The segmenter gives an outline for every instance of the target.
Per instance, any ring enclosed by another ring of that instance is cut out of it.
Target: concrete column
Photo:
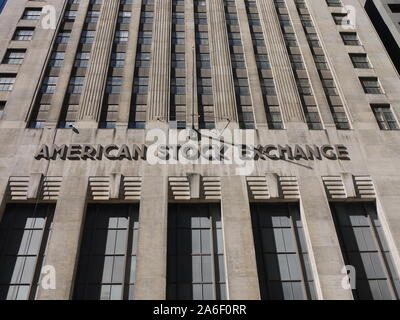
[[[197,77],[195,49],[195,34],[194,11],[194,2],[191,0],[185,0],[185,32],[186,40],[185,38],[186,76],[186,108],[187,112],[186,115],[187,123],[188,127],[191,127],[193,123],[197,128],[199,120],[198,116],[197,81]]]
[[[336,128],[336,127],[321,81],[315,63],[312,52],[308,43],[308,41],[299,16],[296,6],[294,2],[287,2],[287,8],[290,14],[294,31],[297,35],[299,46],[300,51],[302,55],[305,67],[307,71],[309,78],[314,94],[315,99],[319,110],[324,127]]]
[[[209,0],[207,3],[208,27],[209,35],[209,42],[211,66],[214,104],[215,110],[215,119],[217,127],[219,127],[218,123],[225,127],[227,119],[237,123],[238,119],[235,91],[229,46],[225,15],[224,4],[222,0]]]
[[[4,214],[6,205],[7,203],[7,192],[9,180],[9,174],[8,170],[1,170],[0,187],[0,223],[2,220],[2,218]],[[3,172],[5,173],[7,174],[3,174]]]
[[[58,123],[68,87],[75,60],[77,50],[80,43],[81,34],[84,26],[87,13],[90,2],[90,0],[81,0],[69,41],[65,53],[63,64],[60,71],[55,92],[52,101],[51,109],[49,111],[46,127],[56,127]]]
[[[51,231],[49,237],[43,265],[49,265],[54,267],[56,272],[56,290],[46,290],[39,286],[36,299],[41,300],[68,300],[72,298],[76,266],[79,255],[79,248],[81,235],[81,231],[83,227],[84,215],[86,204],[86,199],[88,184],[88,177],[84,175],[83,170],[79,170],[78,163],[74,163],[69,172],[76,172],[73,176],[64,176],[59,198],[56,207]]]
[[[96,127],[100,112],[103,100],[106,81],[111,53],[112,49],[115,30],[119,10],[120,0],[109,0],[103,2],[99,20],[91,54],[91,60],[88,67],[85,83],[81,100],[81,104],[78,116],[79,125],[82,127],[82,122],[87,122],[87,124],[83,126]]]
[[[246,184],[243,176],[231,176],[229,177],[222,177],[222,215],[227,274],[228,296],[229,300],[253,300],[260,299],[259,285],[255,252],[248,195]]]
[[[148,105],[147,119],[149,127],[161,125],[158,121],[168,123],[169,119],[170,95],[170,83],[171,61],[171,31],[172,9],[172,0],[154,0],[155,4],[152,51],[152,57],[149,82]]]
[[[378,217],[382,225],[389,248],[397,271],[400,272],[400,218],[398,213],[400,202],[400,179],[397,177],[377,174],[373,178],[377,194],[377,207]]]
[[[159,175],[157,176],[148,176],[144,177],[142,185],[139,220],[139,227],[138,250],[137,258],[136,281],[134,298],[138,300],[162,300],[166,298],[166,279],[167,257],[167,222],[168,200],[168,177]]]
[[[305,122],[304,112],[303,114],[302,106],[291,64],[287,51],[280,24],[273,0],[257,0],[258,9],[260,14],[261,23],[266,41],[271,67],[275,84],[277,90],[277,94],[282,113],[282,117],[285,123],[290,122]]]
[[[124,69],[124,75],[122,81],[122,87],[120,97],[120,101],[118,115],[117,127],[127,127],[129,120],[129,116],[131,108],[131,103],[133,88],[136,59],[137,44],[138,38],[141,12],[142,0],[134,0],[132,4],[132,13],[131,22],[129,28],[129,38],[127,46],[126,59]]]
[[[249,88],[251,93],[253,103],[254,117],[257,128],[264,127],[268,127],[266,111],[265,110],[264,101],[261,87],[257,64],[255,57],[254,49],[252,41],[251,32],[249,26],[246,8],[244,0],[237,0],[236,2],[238,18],[242,35],[243,50],[245,57],[248,75],[249,84]]]
[[[342,255],[339,242],[330,208],[322,182],[319,177],[313,176],[301,176],[299,179],[299,185],[301,192],[301,214],[304,225],[304,229],[310,240],[308,244],[310,253],[310,259],[313,270],[317,294],[319,299],[336,300],[349,300],[353,299],[351,290],[345,290],[342,286],[342,281],[345,275],[341,271],[345,264]]]

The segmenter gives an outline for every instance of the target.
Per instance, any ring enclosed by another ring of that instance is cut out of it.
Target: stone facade
[[[370,106],[375,103],[389,104],[396,118],[400,117],[400,80],[359,1],[343,0],[343,5],[353,5],[358,11],[356,31],[362,46],[345,46],[339,33],[345,29],[333,21],[331,12],[343,12],[342,8],[328,7],[324,0],[305,0],[351,125],[351,130],[336,130],[326,99],[317,99],[317,106],[322,119],[323,130],[308,129],[273,1],[256,1],[269,56],[285,130],[270,130],[266,124],[265,110],[259,90],[260,84],[253,51],[246,47],[245,54],[249,80],[254,97],[255,137],[254,145],[346,145],[351,160],[256,160],[253,172],[238,176],[235,165],[213,164],[178,164],[152,165],[143,160],[68,160],[37,160],[34,156],[41,145],[123,145],[146,144],[146,133],[157,126],[168,133],[170,60],[169,36],[172,0],[155,0],[152,48],[155,59],[151,61],[147,112],[148,129],[130,129],[128,124],[140,14],[142,0],[132,0],[132,9],[126,64],[121,75],[122,85],[116,127],[111,129],[98,128],[110,57],[119,0],[103,1],[87,73],[74,130],[57,127],[88,6],[90,0],[81,0],[75,7],[77,12],[54,94],[46,123],[42,128],[28,128],[57,30],[43,28],[38,20],[20,20],[25,7],[53,6],[58,20],[62,18],[67,1],[50,0],[44,1],[8,1],[1,15],[0,42],[0,59],[4,57],[7,49],[27,48],[23,65],[0,64],[0,74],[18,74],[12,91],[0,91],[0,101],[6,101],[0,124],[0,183],[1,215],[7,203],[18,202],[56,202],[56,208],[43,264],[54,266],[57,273],[57,287],[53,290],[38,289],[36,299],[71,299],[73,290],[86,205],[95,202],[136,202],[140,204],[140,214],[135,299],[166,299],[166,254],[168,202],[221,202],[228,295],[229,299],[260,299],[249,206],[250,202],[299,202],[318,299],[353,299],[352,293],[342,287],[344,261],[329,205],[329,201],[375,201],[396,267],[400,270],[400,219],[397,211],[400,206],[400,136],[397,130],[380,130]],[[226,33],[223,29],[225,16],[222,0],[207,0],[216,128],[223,129],[229,118],[228,129],[239,128],[232,69]],[[299,43],[308,76],[317,97],[322,86],[294,1],[286,0],[287,10]],[[383,90],[383,94],[365,94],[359,80],[361,76],[378,78]],[[191,183],[193,174],[199,177],[198,190],[207,189],[207,183],[216,183],[219,189],[209,200],[204,194],[192,196]],[[186,42],[194,44],[194,24],[191,0],[185,0],[187,29]],[[372,69],[354,69],[348,53],[367,53]],[[183,181],[189,183],[187,199],[182,200],[173,196],[170,181]],[[250,37],[249,30],[242,26],[246,18],[245,0],[235,0],[242,37]],[[32,41],[12,41],[16,27],[35,27]],[[269,191],[260,199],[254,196],[254,181],[261,180]],[[185,45],[187,70],[193,70],[189,63],[193,61],[192,46]],[[341,186],[339,191],[330,192],[329,185],[333,181]],[[188,93],[196,90],[196,86],[187,80],[186,89]],[[188,98],[188,119],[195,99]],[[367,191],[359,186],[367,180]],[[250,39],[242,38],[242,42],[251,45]],[[94,188],[100,180],[101,190]],[[200,130],[205,136],[208,130]]]

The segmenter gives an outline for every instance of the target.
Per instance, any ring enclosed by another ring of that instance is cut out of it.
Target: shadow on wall
[[[365,9],[371,20],[389,55],[398,72],[400,73],[400,61],[398,58],[400,54],[400,49],[389,29],[386,25],[375,5],[372,0],[367,0],[365,4]]]

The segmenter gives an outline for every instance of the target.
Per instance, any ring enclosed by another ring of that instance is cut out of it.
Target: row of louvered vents
[[[89,177],[89,194],[91,199],[96,200],[109,200],[114,198],[126,200],[140,200],[142,181],[142,177],[123,177],[117,187],[118,190],[114,190],[113,181],[112,177]],[[271,193],[265,176],[252,176],[246,178],[250,198],[257,200],[266,200],[271,198]],[[169,177],[169,197],[176,200],[191,200],[190,183],[188,177],[182,176],[180,177]],[[58,200],[62,182],[62,177],[44,177],[37,197],[42,200]],[[29,199],[29,193],[30,177],[11,177],[9,181],[9,192],[11,200],[20,201]],[[208,200],[217,200],[221,198],[221,182],[220,177],[202,177],[200,185],[200,198]],[[280,176],[278,180],[279,198],[286,199],[297,199],[301,196],[297,178],[288,176]],[[322,177],[328,197],[334,199],[343,199],[348,197],[344,183],[340,176]],[[376,194],[372,179],[368,176],[354,176],[354,187],[356,191],[356,196],[360,198],[375,198]]]

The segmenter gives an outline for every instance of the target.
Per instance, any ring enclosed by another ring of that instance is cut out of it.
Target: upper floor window
[[[382,94],[383,92],[378,80],[376,77],[359,77],[360,81],[365,93],[370,94]]]
[[[349,25],[350,23],[350,21],[348,17],[347,13],[332,13],[332,16],[334,20],[336,25]]]
[[[342,7],[342,4],[340,0],[326,0],[328,6],[331,7]]]
[[[45,77],[42,85],[41,92],[47,94],[53,94],[55,91],[56,86],[58,78],[56,77]]]
[[[83,43],[93,43],[95,35],[96,32],[91,30],[87,31],[83,31],[82,34],[80,42]]]
[[[23,14],[22,19],[27,20],[36,20],[40,19],[41,14],[42,10],[42,8],[26,8]]]
[[[398,130],[399,128],[398,122],[396,120],[392,112],[389,104],[372,104],[371,107],[381,130]]]
[[[76,17],[77,13],[77,11],[69,10],[67,10],[64,15],[65,20],[70,21],[74,21]]]
[[[4,58],[3,61],[4,64],[9,64],[20,65],[23,63],[26,51],[25,49],[8,49]]]
[[[119,93],[120,93],[120,91],[122,83],[122,77],[112,77],[112,76],[107,78],[106,93],[112,94]]]
[[[86,23],[93,23],[98,21],[100,15],[100,11],[94,11],[90,10],[92,11],[88,11],[86,18]]]
[[[353,46],[357,46],[360,45],[359,38],[358,40],[357,33],[353,32],[341,32],[340,34],[345,45]]]
[[[26,27],[18,27],[15,32],[13,38],[13,40],[20,41],[28,41],[32,40],[33,35],[34,31],[34,28]]]
[[[69,93],[74,94],[78,94],[82,93],[83,89],[84,81],[85,78],[80,76],[74,76],[76,77],[71,77],[69,84],[68,91]]]
[[[71,32],[69,31],[63,31],[59,32],[56,39],[56,43],[67,43],[69,40]]]
[[[349,55],[354,67],[357,68],[367,69],[371,68],[371,67],[366,54],[360,53],[350,53]]]
[[[114,42],[120,44],[124,44],[128,42],[128,31],[116,31]]]
[[[15,82],[16,76],[15,74],[0,74],[0,91],[11,91]]]
[[[78,52],[76,56],[74,66],[76,67],[80,67],[84,68],[88,66],[89,61],[90,57],[90,52]]]
[[[49,63],[50,66],[53,67],[61,67],[63,63],[65,55],[65,52],[54,51],[56,52],[52,52],[51,57]]]

